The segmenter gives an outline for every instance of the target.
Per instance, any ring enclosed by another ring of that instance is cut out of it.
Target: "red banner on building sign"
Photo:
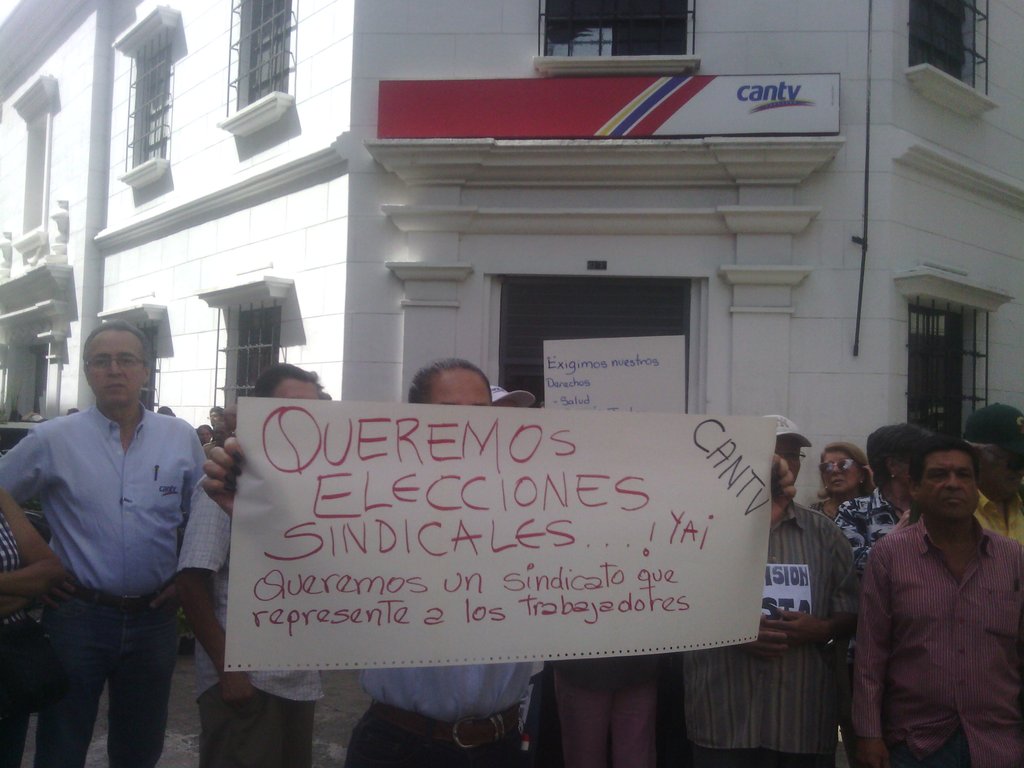
[[[839,76],[835,74],[805,75],[618,77],[426,81],[382,81],[379,85],[378,138],[609,139],[727,135],[827,135],[839,132]]]

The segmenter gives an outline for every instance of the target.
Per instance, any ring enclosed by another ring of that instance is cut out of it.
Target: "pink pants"
[[[577,687],[564,680],[555,670],[555,688],[562,733],[562,742],[565,768],[603,768],[607,765],[608,735],[611,731],[612,765],[616,768],[654,768],[656,759],[655,736],[657,685],[655,680],[610,691],[592,690]]]

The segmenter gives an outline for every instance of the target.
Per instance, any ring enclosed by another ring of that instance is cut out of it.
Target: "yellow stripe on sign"
[[[609,135],[634,111],[648,98],[661,87],[668,82],[670,78],[666,77],[662,77],[657,80],[648,87],[617,113],[603,126],[594,134],[598,136],[605,136]]]

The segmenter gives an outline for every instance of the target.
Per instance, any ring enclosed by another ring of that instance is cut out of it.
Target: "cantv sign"
[[[758,135],[838,135],[840,79],[838,74],[772,75],[717,75],[426,81],[382,81],[379,85],[378,138],[612,139]]]

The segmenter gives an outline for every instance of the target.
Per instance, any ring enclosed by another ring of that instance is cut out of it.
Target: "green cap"
[[[965,427],[964,438],[970,442],[982,444],[993,444],[1013,453],[1024,456],[1024,413],[1011,406],[997,403],[977,410],[968,417]]]

